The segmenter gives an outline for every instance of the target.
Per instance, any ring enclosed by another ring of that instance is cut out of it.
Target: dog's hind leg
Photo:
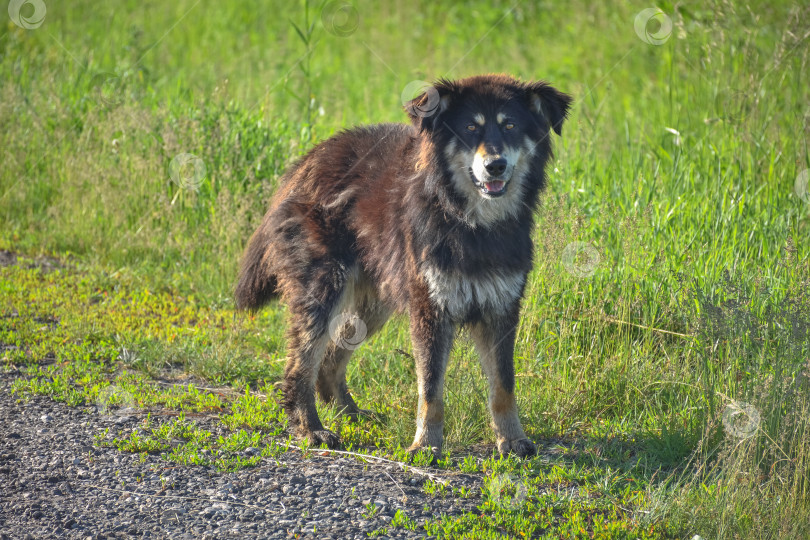
[[[353,352],[363,342],[381,328],[392,311],[379,302],[363,294],[362,288],[355,288],[352,295],[353,305],[347,305],[348,313],[340,319],[344,322],[343,327],[330,329],[332,341],[329,345],[318,376],[317,385],[318,392],[324,402],[333,403],[346,415],[355,420],[361,415],[367,415],[371,412],[359,408],[348,389],[346,378],[346,370]]]
[[[325,403],[334,403],[338,408],[342,409],[342,413],[353,419],[364,413],[356,404],[348,389],[346,378],[346,370],[353,350],[344,348],[333,342],[328,346],[325,358],[320,367],[316,386],[319,394]]]
[[[321,269],[320,275],[329,278],[312,280],[308,288],[310,292],[305,292],[303,287],[295,286],[297,293],[290,305],[291,317],[288,335],[288,356],[283,383],[284,405],[292,429],[298,437],[307,437],[313,445],[325,444],[331,448],[339,448],[340,442],[336,434],[324,428],[318,416],[315,401],[316,384],[322,363],[330,345],[329,322],[341,312],[345,294],[346,274],[341,268]]]
[[[522,457],[532,456],[536,454],[536,447],[526,436],[519,419],[514,392],[515,384],[515,376],[513,355],[518,321],[518,306],[514,306],[513,313],[480,322],[470,327],[470,333],[476,346],[482,368],[489,382],[489,392],[488,401],[499,452],[503,455],[509,453]]]

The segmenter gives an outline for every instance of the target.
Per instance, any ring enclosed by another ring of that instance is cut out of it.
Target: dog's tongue
[[[503,189],[505,182],[500,180],[493,181],[484,183],[487,191],[495,193],[500,191]]]

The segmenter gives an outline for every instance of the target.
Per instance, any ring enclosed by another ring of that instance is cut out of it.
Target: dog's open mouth
[[[507,180],[493,179],[483,181],[479,181],[475,176],[471,169],[470,171],[470,175],[476,187],[480,189],[481,193],[490,197],[498,197],[505,194],[507,186]]]
[[[505,192],[506,186],[506,182],[502,180],[493,180],[485,183],[481,187],[482,191],[486,194],[492,196],[497,196],[501,195]]]

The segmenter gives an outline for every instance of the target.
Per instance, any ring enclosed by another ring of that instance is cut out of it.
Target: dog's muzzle
[[[512,168],[507,159],[499,155],[487,156],[483,156],[477,155],[471,171],[471,176],[475,184],[486,197],[499,197],[505,194]]]

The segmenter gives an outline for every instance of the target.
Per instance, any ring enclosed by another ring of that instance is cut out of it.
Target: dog
[[[243,255],[235,295],[237,308],[255,310],[278,295],[289,306],[288,353],[283,384],[283,403],[291,430],[314,445],[340,446],[339,436],[323,427],[316,410],[316,393],[354,419],[362,413],[346,386],[346,369],[356,340],[349,336],[363,324],[367,337],[379,329],[393,312],[408,313],[418,382],[416,432],[410,451],[426,450],[440,456],[443,439],[443,384],[448,359],[457,328],[468,328],[488,382],[488,404],[499,452],[524,457],[536,454],[536,448],[523,431],[516,404],[513,355],[521,301],[533,258],[533,214],[546,181],[545,168],[552,155],[550,132],[559,135],[573,98],[542,81],[524,82],[507,75],[483,75],[453,81],[441,79],[404,105],[411,124],[377,124],[344,131],[317,145],[287,171],[264,219],[250,239]]]

